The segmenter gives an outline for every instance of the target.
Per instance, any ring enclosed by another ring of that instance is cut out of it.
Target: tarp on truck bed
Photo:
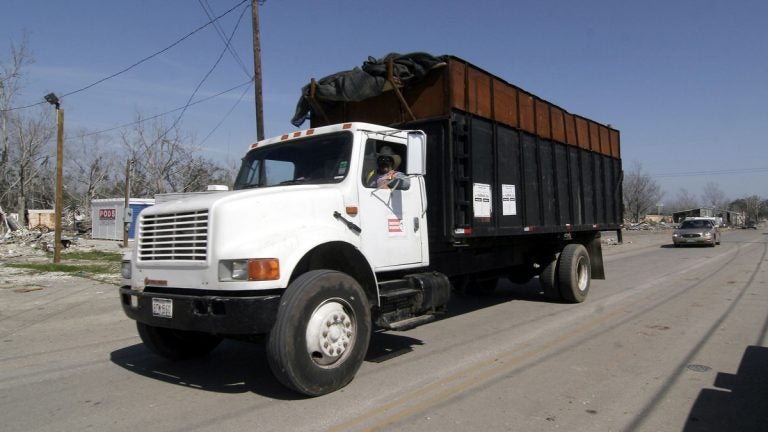
[[[323,103],[362,101],[378,95],[384,91],[388,73],[388,61],[393,61],[393,74],[400,85],[407,86],[422,79],[429,71],[437,65],[443,64],[443,59],[426,53],[414,53],[402,55],[395,53],[391,53],[383,58],[377,59],[370,57],[364,62],[362,67],[336,73],[318,80],[314,89],[313,98]],[[302,88],[302,94],[297,105],[296,111],[291,123],[297,127],[304,123],[310,116],[311,109],[310,94],[313,90],[311,84]]]

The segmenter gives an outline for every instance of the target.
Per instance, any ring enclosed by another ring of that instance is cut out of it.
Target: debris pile
[[[637,223],[629,223],[625,225],[625,230],[635,231],[639,230],[648,231],[662,231],[675,228],[675,227],[664,222],[650,222],[644,221]]]
[[[55,233],[44,230],[19,228],[8,232],[0,238],[0,257],[5,258],[27,256],[45,256],[47,252],[53,252],[55,241]],[[61,242],[63,250],[72,247],[76,247],[80,245],[80,238],[76,236],[72,237],[62,236]]]

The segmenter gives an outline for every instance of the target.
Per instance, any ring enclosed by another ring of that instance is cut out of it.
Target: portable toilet
[[[124,230],[125,202],[125,198],[111,198],[109,199],[96,199],[91,202],[91,214],[92,228],[91,237],[95,239],[123,240]],[[135,237],[135,227],[139,214],[143,209],[155,204],[155,199],[135,198],[129,198],[130,222],[128,233],[128,238],[131,239]]]

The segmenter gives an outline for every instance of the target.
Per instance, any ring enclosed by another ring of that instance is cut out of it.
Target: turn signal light
[[[254,281],[277,280],[280,278],[279,263],[279,259],[252,259],[248,261],[248,281]]]

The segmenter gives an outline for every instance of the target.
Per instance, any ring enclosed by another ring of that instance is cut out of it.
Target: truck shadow
[[[287,389],[275,379],[270,370],[263,341],[249,342],[226,340],[205,358],[180,361],[172,361],[159,357],[140,344],[125,347],[109,353],[111,362],[128,371],[147,378],[181,386],[219,393],[245,393],[250,392],[278,400],[299,400],[307,398]],[[538,280],[534,279],[526,285],[517,285],[505,280],[500,281],[495,292],[483,295],[454,295],[448,306],[448,312],[439,318],[444,319],[515,300],[549,302],[540,292]],[[422,341],[398,332],[373,331],[365,362],[380,363],[412,352],[416,346],[424,345]]]
[[[137,344],[119,349],[110,353],[110,359],[113,364],[143,377],[181,386],[212,392],[233,394],[250,392],[278,400],[300,400],[308,398],[286,388],[275,379],[270,370],[263,341],[247,342],[226,340],[205,358],[177,361],[171,361],[155,355],[141,344]],[[365,361],[379,363],[412,351],[414,346],[423,345],[422,341],[401,334],[373,332]]]
[[[171,361],[155,355],[141,344],[137,344],[116,350],[110,353],[110,359],[112,363],[140,376],[181,386],[219,393],[228,393],[232,394],[251,392],[267,397],[282,400],[292,400],[303,399],[302,396],[289,390],[279,383],[271,373],[266,357],[264,344],[226,340],[205,358],[177,361]]]
[[[747,346],[736,374],[718,373],[714,383],[714,389],[702,389],[691,410],[683,430],[687,432],[720,431],[765,431],[768,420],[768,348],[757,346]]]

